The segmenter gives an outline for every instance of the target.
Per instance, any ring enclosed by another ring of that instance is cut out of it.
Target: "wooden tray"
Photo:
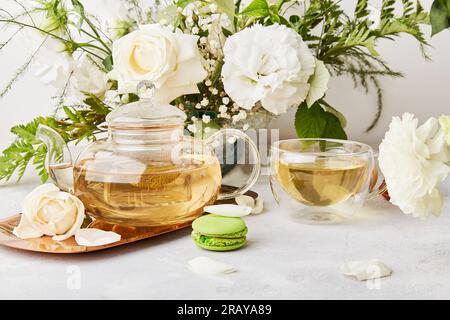
[[[28,251],[48,253],[61,253],[65,254],[82,253],[97,251],[119,246],[182,229],[190,226],[191,222],[183,224],[177,225],[158,227],[134,227],[111,224],[100,220],[94,220],[87,228],[95,228],[107,231],[113,231],[121,235],[121,240],[111,244],[101,246],[89,247],[78,245],[73,237],[63,241],[58,242],[53,240],[48,236],[24,240],[18,238],[11,232],[18,224],[22,215],[18,214],[0,221],[0,245],[22,250]],[[249,191],[245,194],[256,199],[258,196],[257,192]],[[222,186],[223,191],[228,191],[234,189],[234,187],[228,186]],[[233,199],[225,201],[219,201],[216,203],[234,203]]]

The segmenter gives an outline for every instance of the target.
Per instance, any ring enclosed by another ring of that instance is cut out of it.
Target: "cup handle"
[[[255,162],[251,173],[248,179],[245,184],[239,187],[235,190],[230,192],[220,193],[217,199],[222,200],[231,199],[246,193],[256,182],[259,176],[261,168],[261,164],[260,155],[258,150],[255,144],[248,135],[239,130],[235,129],[224,129],[217,132],[211,136],[206,140],[206,144],[210,145],[212,148],[216,149],[215,143],[219,142],[219,145],[224,139],[226,143],[231,143],[229,139],[233,140],[232,144],[233,143],[238,140],[242,140],[246,146],[248,146],[249,150],[252,155]]]

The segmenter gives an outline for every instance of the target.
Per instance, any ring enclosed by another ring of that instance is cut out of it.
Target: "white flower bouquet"
[[[354,11],[350,14],[344,12],[339,1],[325,0],[237,0],[88,0],[40,0],[23,2],[10,0],[17,10],[0,9],[0,24],[10,33],[0,49],[5,51],[14,37],[23,34],[33,46],[33,53],[4,89],[0,89],[0,97],[4,96],[27,69],[33,68],[45,84],[54,86],[57,112],[52,116],[39,117],[30,123],[11,128],[17,139],[0,157],[0,180],[8,180],[17,172],[20,179],[29,163],[34,164],[44,181],[48,178],[44,167],[45,147],[35,136],[37,125],[44,124],[58,131],[66,141],[95,140],[108,113],[116,107],[139,99],[136,93],[138,83],[144,80],[151,81],[157,88],[156,101],[175,105],[188,114],[187,133],[204,134],[223,127],[233,127],[247,130],[252,124],[251,118],[263,115],[276,116],[284,113],[291,107],[298,108],[295,120],[296,131],[300,137],[321,137],[346,139],[344,116],[324,100],[330,76],[351,76],[356,86],[373,87],[378,93],[380,110],[369,129],[375,125],[381,112],[382,94],[379,78],[383,76],[402,76],[399,72],[394,71],[380,58],[376,49],[377,40],[384,38],[390,39],[404,33],[410,34],[423,46],[428,44],[419,26],[429,23],[429,16],[418,2],[409,1],[381,0],[378,9],[369,5],[367,0],[358,0]],[[397,2],[404,6],[402,12],[396,14],[394,8]]]

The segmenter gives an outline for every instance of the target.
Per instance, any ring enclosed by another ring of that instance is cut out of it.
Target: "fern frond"
[[[45,161],[47,152],[44,144],[36,136],[37,127],[41,124],[45,125],[57,131],[66,142],[73,141],[79,142],[85,139],[93,142],[96,138],[94,135],[103,131],[97,127],[105,121],[106,116],[112,109],[104,104],[96,95],[86,94],[86,98],[83,105],[63,108],[65,116],[64,118],[48,117],[39,117],[26,124],[18,125],[12,128],[11,131],[16,137],[15,142],[5,149],[0,157],[0,180],[10,180],[14,173],[17,173],[18,181],[22,178],[28,166],[32,163],[39,173],[43,182],[48,179],[48,174],[45,168]]]
[[[368,1],[366,0],[358,0],[355,11],[355,16],[357,19],[367,17],[370,13],[368,9]]]

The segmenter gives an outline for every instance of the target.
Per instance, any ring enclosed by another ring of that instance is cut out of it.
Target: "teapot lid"
[[[139,101],[121,106],[108,114],[106,120],[108,127],[141,128],[176,125],[183,125],[187,117],[185,113],[173,105],[156,103],[157,102],[151,101],[155,91],[155,85],[149,81],[141,81],[137,88],[137,92],[140,99]]]

